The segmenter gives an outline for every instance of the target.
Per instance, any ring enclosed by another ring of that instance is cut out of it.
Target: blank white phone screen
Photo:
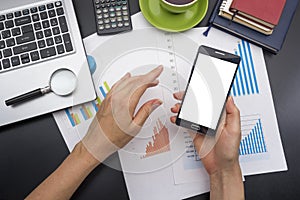
[[[231,85],[237,67],[236,63],[226,61],[200,53],[197,60],[189,85],[187,89],[185,97],[179,116],[181,119],[210,128],[214,130],[217,128],[218,121],[220,117],[226,97]]]

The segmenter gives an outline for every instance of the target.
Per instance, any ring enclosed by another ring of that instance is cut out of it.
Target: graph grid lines
[[[241,57],[241,61],[237,72],[236,77],[232,86],[231,93],[232,96],[242,96],[246,95],[259,94],[259,89],[255,70],[252,53],[251,48],[249,43],[243,40],[238,43],[236,51],[235,49],[235,54]]]

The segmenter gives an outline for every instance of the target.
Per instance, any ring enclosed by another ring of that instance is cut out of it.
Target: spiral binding
[[[223,0],[219,9],[220,11],[221,9],[221,11],[225,9],[227,2],[227,0]]]

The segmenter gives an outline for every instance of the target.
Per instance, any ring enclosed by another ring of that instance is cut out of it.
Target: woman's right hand
[[[241,170],[239,163],[239,147],[241,139],[241,135],[240,114],[239,110],[234,103],[232,97],[229,97],[226,105],[226,109],[222,116],[222,117],[215,136],[202,135],[202,134],[190,132],[190,134],[193,139],[194,145],[202,162],[210,177],[210,187],[211,191],[210,195],[210,199],[221,199],[240,200],[244,199],[244,189]],[[174,114],[178,114],[181,104],[179,103],[170,109]],[[182,100],[184,92],[179,92],[174,94],[174,98],[178,100]],[[175,124],[176,116],[172,116],[170,120]]]
[[[198,133],[190,132],[196,149],[208,173],[211,174],[223,169],[227,169],[231,168],[235,165],[239,165],[238,159],[239,153],[239,146],[241,138],[240,114],[239,110],[234,103],[232,97],[229,97],[226,106],[226,111],[223,115],[220,123],[215,137],[203,135]],[[174,107],[170,108],[173,113],[177,114],[180,108],[181,104],[177,103]],[[175,99],[182,100],[183,96],[183,92],[179,92],[174,94]],[[171,116],[171,120],[174,124],[177,116]]]

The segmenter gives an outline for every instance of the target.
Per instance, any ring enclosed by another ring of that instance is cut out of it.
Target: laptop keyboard
[[[13,12],[0,14],[0,73],[2,72],[36,63],[58,57],[67,55],[74,52],[72,41],[67,22],[64,7],[61,1],[57,1],[45,4],[20,10],[17,10]]]

